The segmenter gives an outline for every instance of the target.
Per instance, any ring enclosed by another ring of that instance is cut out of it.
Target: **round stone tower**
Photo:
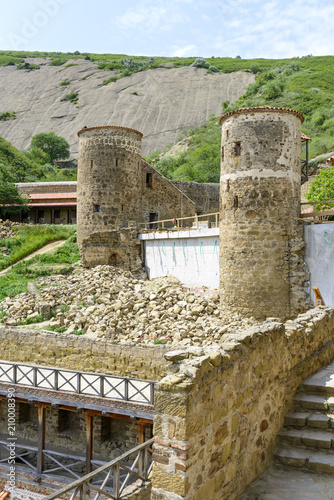
[[[77,229],[78,243],[80,248],[83,240],[95,232],[106,231],[127,227],[129,221],[139,221],[141,217],[141,201],[142,195],[141,174],[141,145],[142,133],[130,128],[109,125],[86,128],[79,131],[78,182]]]
[[[293,297],[297,292],[292,272],[294,256],[291,252],[291,248],[298,237],[298,223],[292,218],[299,217],[300,203],[301,168],[301,124],[304,119],[302,114],[293,110],[265,106],[236,110],[223,115],[220,121],[222,128],[220,193],[220,275],[221,307],[223,315],[237,312],[245,316],[260,319],[272,316],[284,319],[290,317],[293,312]]]

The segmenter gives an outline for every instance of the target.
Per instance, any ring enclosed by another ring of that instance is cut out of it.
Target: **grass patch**
[[[70,225],[66,226],[48,225],[23,225],[14,227],[13,230],[17,232],[17,237],[3,240],[2,239],[1,246],[6,246],[9,251],[9,256],[1,257],[0,255],[0,269],[3,269],[13,264],[49,243],[57,240],[64,239],[69,240],[69,245],[74,244],[75,238],[76,226]],[[68,261],[59,259],[56,263],[71,263]],[[38,257],[47,259],[48,253],[43,256]],[[68,251],[66,249],[59,253],[66,252]],[[63,259],[65,259],[65,255],[63,255]]]
[[[43,315],[38,315],[38,316],[31,318],[26,318],[26,320],[18,321],[17,324],[19,326],[24,325],[28,325],[38,323],[40,323],[44,321],[44,319]]]
[[[75,231],[75,227],[71,226],[60,227],[54,226],[31,226],[26,228],[21,235],[18,246],[12,250],[14,253],[8,257],[10,259],[17,255],[21,248],[25,249],[24,241],[36,250],[45,244],[40,242],[47,240],[46,243],[58,238],[60,234],[65,238],[67,233],[68,238],[65,243],[51,254],[44,254],[20,263],[9,269],[5,276],[0,276],[0,301],[4,300],[5,297],[22,293],[27,292],[27,283],[39,277],[47,275],[60,273],[64,274],[64,269],[56,269],[44,267],[45,265],[72,264],[80,259],[79,251],[76,242]],[[31,228],[40,229],[43,234],[36,236],[36,231]],[[51,228],[56,227],[56,231],[46,231],[47,227]],[[72,272],[72,269],[69,265],[68,272]],[[9,240],[3,240],[8,243]],[[41,246],[36,247],[37,244]]]
[[[66,80],[62,81],[58,84],[61,86],[65,86],[70,85],[71,82],[69,80]]]
[[[78,101],[78,97],[79,93],[77,92],[71,92],[60,99],[61,102],[66,101],[68,101],[72,103],[72,104],[76,104]]]

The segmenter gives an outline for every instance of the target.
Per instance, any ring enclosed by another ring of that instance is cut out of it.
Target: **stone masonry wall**
[[[277,108],[258,107],[232,112],[222,117],[222,138],[220,240],[220,272],[222,313],[227,314],[235,312],[261,319],[274,316],[284,319],[292,317],[309,307],[306,285],[308,277],[303,266],[303,247],[302,228],[295,219],[299,217],[300,203],[300,185],[301,153],[300,126],[302,115],[294,111]]]
[[[157,385],[155,399],[156,416],[154,422],[154,459],[152,500],[234,500],[264,471],[271,461],[277,434],[283,424],[285,414],[290,410],[293,397],[301,382],[334,359],[334,308],[321,308],[311,310],[284,324],[271,321],[264,322],[262,327],[246,332],[242,335],[228,335],[220,350],[195,348],[166,354],[168,375]]]
[[[94,267],[98,265],[110,265],[131,271],[135,275],[143,273],[143,264],[141,258],[141,247],[140,242],[137,237],[137,230],[121,228],[119,230],[95,232],[83,239],[81,246],[82,254],[82,263],[84,267]]]
[[[15,362],[22,362],[39,365],[63,368],[87,372],[94,372],[152,380],[160,380],[166,373],[165,369],[166,363],[163,356],[170,348],[170,346],[158,345],[142,347],[137,344],[125,345],[102,339],[91,339],[79,336],[55,333],[50,333],[43,331],[25,330],[13,327],[1,327],[0,332],[0,359]]]
[[[25,183],[15,183],[20,192],[27,194],[41,194],[48,193],[46,194],[57,193],[72,193],[77,191],[77,181],[64,181],[62,182],[47,182]]]
[[[220,183],[204,183],[181,181],[171,181],[174,186],[175,186],[192,200],[195,204],[195,210],[198,215],[208,213],[214,213],[219,211],[219,199]]]
[[[143,187],[142,208],[142,218],[143,222],[150,222],[150,213],[157,213],[157,220],[161,220],[191,216],[195,215],[195,204],[186,193],[183,194],[181,190],[143,159],[142,162],[142,183]],[[148,173],[151,177],[151,185],[148,185],[147,180]]]

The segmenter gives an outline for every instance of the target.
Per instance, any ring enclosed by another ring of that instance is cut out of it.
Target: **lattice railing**
[[[114,460],[102,466],[78,480],[47,496],[44,500],[54,500],[60,498],[64,495],[71,500],[78,498],[81,500],[92,499],[97,500],[107,498],[117,500],[121,499],[126,487],[137,480],[148,481],[152,467],[152,459],[151,459],[153,439],[151,439],[133,449]],[[131,465],[124,463],[130,459],[133,460]]]
[[[154,386],[155,382],[146,380],[115,376],[101,374],[80,372],[63,369],[45,367],[4,361],[0,361],[0,382],[53,390],[85,395],[96,396],[106,398],[153,405],[154,397]]]
[[[86,456],[79,456],[51,450],[45,449],[43,451],[43,459],[44,465],[41,477],[43,479],[54,479],[54,476],[67,477],[78,479],[82,477],[86,469]],[[38,447],[21,444],[15,441],[15,460],[16,464],[21,464],[25,466],[37,476],[37,461]],[[10,455],[9,441],[0,441],[0,447],[2,451],[1,455],[0,464],[8,464],[8,459]],[[91,467],[96,468],[107,463],[106,461],[96,460],[91,460]]]

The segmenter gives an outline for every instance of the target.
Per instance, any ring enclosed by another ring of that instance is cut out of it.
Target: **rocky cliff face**
[[[32,71],[18,70],[13,66],[0,67],[0,112],[12,111],[16,113],[16,120],[0,121],[0,135],[11,142],[19,149],[28,149],[32,135],[51,130],[62,136],[70,143],[72,156],[76,158],[78,146],[77,131],[84,127],[113,124],[131,127],[143,132],[143,155],[175,143],[180,132],[184,128],[202,125],[212,114],[221,115],[221,103],[226,100],[232,102],[245,92],[248,85],[254,82],[255,77],[251,73],[239,72],[228,74],[208,74],[207,70],[193,67],[173,68],[160,68],[137,73],[104,86],[103,81],[114,74],[98,69],[94,62],[83,60],[67,61],[75,66],[50,66],[47,59],[26,59],[26,62],[33,62],[41,65],[40,69]],[[79,92],[77,105],[60,99],[72,92]],[[70,81],[70,85],[60,86],[60,81]]]

